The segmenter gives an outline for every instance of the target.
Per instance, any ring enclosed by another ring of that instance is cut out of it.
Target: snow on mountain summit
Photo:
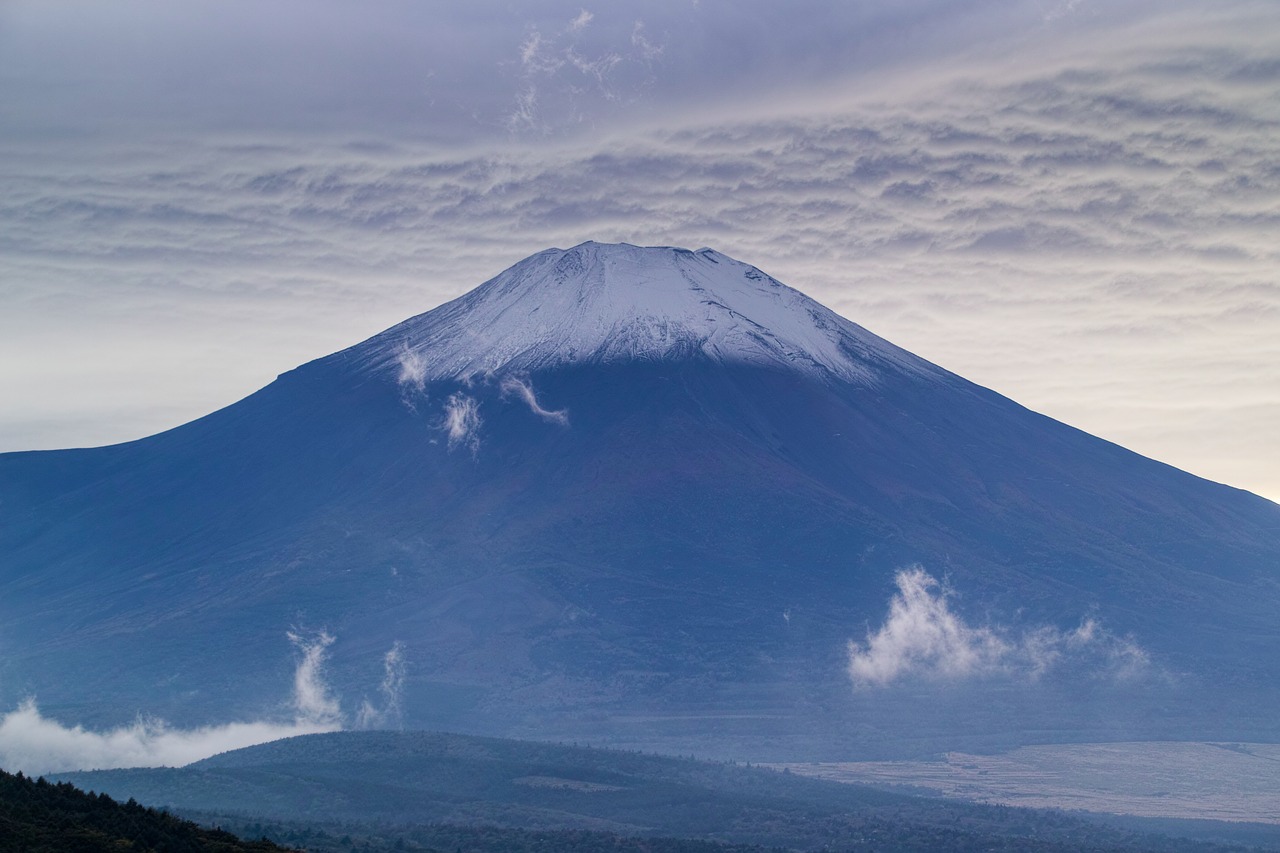
[[[408,372],[414,381],[463,380],[478,374],[536,370],[558,365],[703,357],[716,361],[830,374],[846,380],[874,383],[878,365],[931,373],[938,369],[851,323],[810,298],[750,266],[715,251],[586,242],[569,250],[549,249],[529,257],[461,297],[389,329],[346,353],[369,369]]]

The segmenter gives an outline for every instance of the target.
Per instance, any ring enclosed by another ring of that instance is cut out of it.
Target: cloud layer
[[[849,642],[848,672],[856,688],[882,687],[903,679],[922,678],[959,681],[974,678],[1009,677],[1034,681],[1056,671],[1070,671],[1090,677],[1125,682],[1150,673],[1149,655],[1131,638],[1117,636],[1104,628],[1096,619],[1086,618],[1073,630],[1062,631],[1047,625],[1017,632],[1007,628],[969,625],[950,607],[951,592],[919,566],[898,572],[895,579],[898,592],[891,598],[888,615],[879,629],[868,633],[865,643]]]
[[[578,135],[657,114],[695,110],[736,98],[762,98],[884,68],[909,67],[928,59],[1115,28],[1138,16],[1195,6],[1186,0],[872,0],[851,3],[802,0],[784,6],[762,0],[655,3],[591,3],[527,0],[515,8],[498,0],[432,5],[394,0],[360,11],[335,0],[281,0],[266,7],[251,0],[189,0],[179,9],[161,0],[119,0],[108,10],[92,0],[67,0],[53,7],[38,0],[9,0],[0,9],[0,77],[21,82],[0,105],[0,137],[62,136],[68,128],[137,138],[174,129],[320,134],[375,127],[377,136],[415,136],[437,142]]]
[[[189,133],[179,127],[138,141],[5,138],[0,170],[0,392],[12,403],[0,425],[0,447],[13,449],[135,437],[230,402],[298,363],[346,345],[460,293],[533,251],[592,239],[714,247],[758,265],[899,344],[1053,416],[1193,471],[1280,497],[1280,465],[1267,445],[1280,410],[1279,170],[1280,23],[1274,5],[1230,2],[1210,11],[1187,5],[1057,3],[916,2],[814,12],[813,24],[784,25],[775,12],[709,18],[718,5],[704,1],[691,24],[669,9],[637,21],[636,12],[537,4],[521,22],[483,36],[496,78],[466,82],[486,92],[480,130],[441,143],[374,120],[360,137],[286,129]],[[850,60],[839,39],[851,33],[918,32],[927,34],[901,48],[908,59]],[[777,73],[779,90],[715,85],[753,63]],[[1010,53],[998,66],[967,50],[997,33]],[[523,91],[537,94],[517,139],[509,136]],[[814,65],[784,73],[805,39]],[[949,29],[956,34],[932,62],[920,61]]]
[[[33,697],[23,701],[18,708],[0,717],[0,766],[11,772],[22,771],[33,775],[68,771],[133,767],[182,766],[221,752],[299,735],[341,730],[345,725],[340,703],[324,679],[323,669],[327,651],[335,639],[325,632],[310,637],[290,632],[289,637],[299,653],[291,700],[293,719],[237,722],[186,729],[173,728],[162,720],[141,717],[129,725],[106,731],[91,731],[79,725],[70,726],[42,715]],[[385,658],[386,668],[378,706],[365,700],[355,717],[356,728],[382,728],[400,725],[400,693],[404,676],[403,648],[397,643]]]

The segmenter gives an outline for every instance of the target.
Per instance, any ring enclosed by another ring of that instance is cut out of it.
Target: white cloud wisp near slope
[[[503,397],[513,395],[524,402],[533,414],[545,421],[567,427],[569,423],[568,410],[548,410],[542,407],[538,401],[531,382],[527,377],[507,376],[500,382],[500,390]]]
[[[1033,681],[1059,670],[1070,669],[1089,677],[1124,682],[1151,672],[1149,656],[1132,638],[1115,635],[1093,618],[1085,618],[1076,628],[1065,631],[1046,625],[1019,632],[1000,627],[968,625],[950,606],[951,591],[918,565],[895,574],[897,593],[892,597],[884,623],[874,631],[869,631],[865,643],[850,641],[848,649],[848,673],[856,688],[882,687],[904,679],[921,678],[956,681],[1001,676]]]
[[[163,720],[141,717],[131,724],[107,731],[93,731],[78,725],[70,726],[42,715],[34,698],[25,699],[18,708],[0,717],[0,766],[11,772],[20,771],[33,775],[82,770],[185,765],[216,754],[293,736],[343,730],[345,721],[340,702],[323,678],[326,653],[335,638],[324,632],[310,637],[290,632],[289,637],[300,655],[295,672],[292,699],[293,719],[236,722],[185,729],[171,727]],[[381,708],[366,701],[357,715],[355,728],[379,728],[399,720],[399,693],[403,680],[403,654],[399,643],[388,654]]]

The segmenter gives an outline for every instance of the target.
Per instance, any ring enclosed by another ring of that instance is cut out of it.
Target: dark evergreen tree
[[[10,774],[0,770],[0,853],[100,853],[126,851],[133,853],[277,853],[286,850],[269,841],[246,842],[223,830],[202,828],[193,823],[141,805],[133,799],[121,804],[105,794],[86,793],[65,782],[53,784],[42,778],[33,780],[20,773]]]

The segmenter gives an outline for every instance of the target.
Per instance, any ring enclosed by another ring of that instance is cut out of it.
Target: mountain
[[[0,701],[36,695],[47,714],[100,724],[151,712],[183,725],[282,713],[296,660],[285,633],[333,636],[327,675],[348,706],[367,695],[380,720],[482,733],[584,739],[706,753],[797,758],[1078,739],[1275,739],[1280,663],[1280,507],[1249,493],[1208,482],[1048,419],[897,348],[752,267],[713,251],[592,244],[534,254],[468,294],[341,352],[299,367],[237,404],[160,435],[108,448],[0,454]],[[399,647],[407,676],[402,692],[378,697],[384,654]]]

